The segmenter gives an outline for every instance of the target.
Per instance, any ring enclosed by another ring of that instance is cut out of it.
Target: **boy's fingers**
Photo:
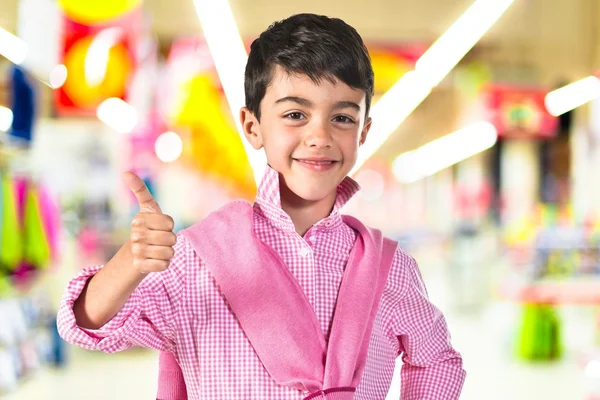
[[[156,246],[150,245],[145,249],[145,253],[148,259],[159,260],[163,260],[168,261],[172,259],[174,255],[174,251],[173,247],[167,246]]]
[[[132,226],[139,228],[145,227],[147,229],[157,231],[172,232],[174,228],[174,222],[173,218],[169,216],[164,214],[150,213],[140,213],[133,219]]]
[[[123,179],[126,184],[135,196],[142,212],[162,213],[161,209],[156,201],[153,197],[145,184],[142,179],[135,174],[129,171],[123,173]]]
[[[150,245],[163,246],[174,246],[177,242],[177,238],[176,234],[170,231],[150,230],[145,235],[145,242]]]

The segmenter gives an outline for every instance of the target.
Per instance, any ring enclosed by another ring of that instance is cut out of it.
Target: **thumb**
[[[141,212],[157,213],[162,214],[162,212],[158,204],[141,178],[132,172],[126,171],[122,176],[123,180],[136,197]]]

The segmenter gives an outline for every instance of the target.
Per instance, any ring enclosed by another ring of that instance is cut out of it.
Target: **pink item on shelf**
[[[31,283],[33,282],[38,275],[38,270],[32,265],[23,261],[19,265],[11,274],[11,278],[15,286],[19,288],[24,289]]]
[[[94,229],[90,228],[82,228],[79,233],[78,240],[79,248],[81,252],[83,257],[92,257],[99,249],[100,244],[98,234]]]
[[[59,256],[59,245],[60,223],[60,210],[48,188],[40,184],[38,187],[38,199],[42,221],[50,250],[51,260],[57,261]]]
[[[23,367],[25,374],[30,374],[40,369],[41,365],[41,361],[36,350],[35,343],[31,338],[22,343],[20,347],[20,351],[23,364]]]
[[[25,208],[25,204],[27,199],[27,193],[30,183],[27,178],[18,176],[13,178],[14,190],[16,200],[18,220],[21,228],[23,224]]]

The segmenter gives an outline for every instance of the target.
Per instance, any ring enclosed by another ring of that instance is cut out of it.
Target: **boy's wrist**
[[[141,273],[137,267],[133,264],[132,244],[130,240],[127,241],[109,262],[114,270],[116,276],[117,274],[122,282],[127,282],[129,287],[132,291],[142,282],[146,275]]]

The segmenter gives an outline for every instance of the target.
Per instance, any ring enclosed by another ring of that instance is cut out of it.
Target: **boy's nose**
[[[305,139],[307,146],[315,148],[327,148],[331,147],[332,138],[330,134],[325,127],[321,126],[315,126],[310,129]]]

